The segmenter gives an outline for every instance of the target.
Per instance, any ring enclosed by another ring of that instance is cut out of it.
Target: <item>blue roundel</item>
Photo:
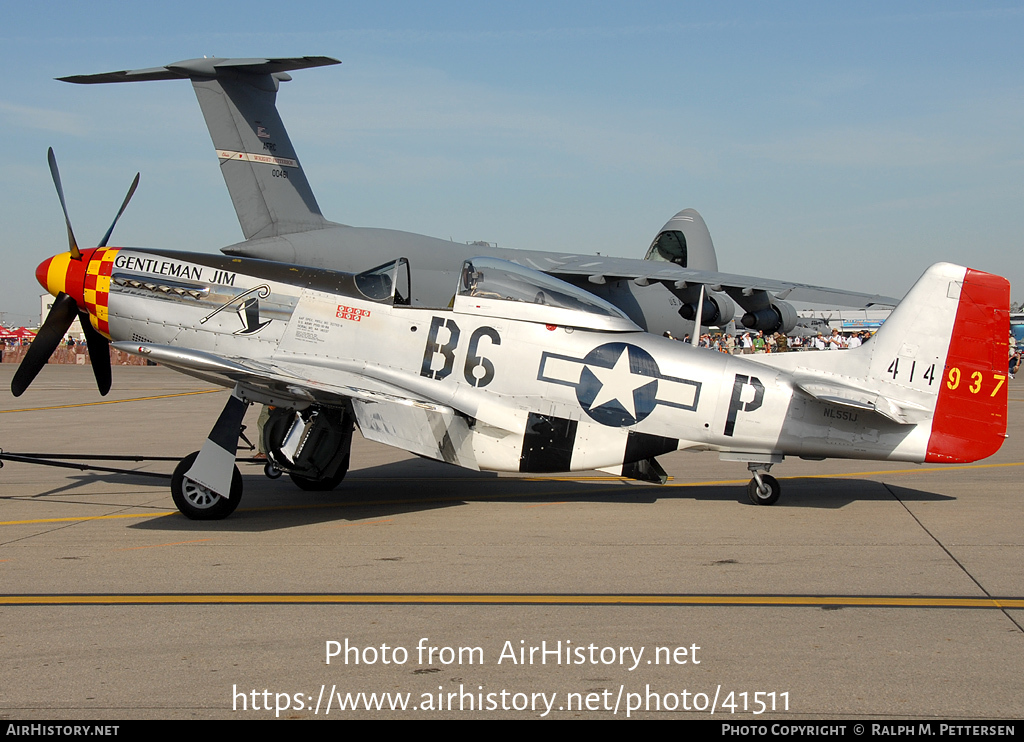
[[[645,419],[655,408],[660,371],[654,358],[644,349],[628,343],[614,342],[599,346],[590,351],[583,360],[584,366],[576,392],[578,401],[585,412],[594,420],[607,426],[624,427],[633,425]]]

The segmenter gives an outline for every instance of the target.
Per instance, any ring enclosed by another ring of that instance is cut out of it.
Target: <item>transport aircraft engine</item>
[[[743,326],[749,329],[758,330],[771,333],[778,332],[785,334],[791,332],[796,326],[798,319],[796,311],[789,303],[778,300],[772,300],[771,305],[765,308],[745,313],[741,320]]]
[[[704,297],[701,312],[701,325],[705,327],[712,326],[722,327],[728,324],[733,318],[735,314],[735,305],[729,297],[716,293],[710,292]],[[682,305],[678,311],[679,315],[685,320],[692,321],[697,317],[697,303],[689,302]]]

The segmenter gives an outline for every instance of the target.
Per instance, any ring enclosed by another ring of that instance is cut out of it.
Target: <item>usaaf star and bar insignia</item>
[[[573,387],[582,409],[598,423],[613,427],[628,427],[643,421],[660,405],[690,411],[696,410],[702,382],[669,376],[661,372],[654,357],[638,346],[627,343],[614,342],[595,347],[583,359],[549,352],[543,352],[537,379],[543,381]]]

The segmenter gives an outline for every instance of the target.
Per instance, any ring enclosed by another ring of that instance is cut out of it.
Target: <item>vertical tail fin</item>
[[[262,238],[322,228],[330,224],[323,217],[276,108],[276,95],[280,82],[291,80],[287,71],[339,63],[330,57],[302,57],[298,58],[256,59],[203,58],[178,62],[164,67],[60,78],[64,81],[83,84],[178,79],[191,79],[221,164],[221,170],[246,239]]]
[[[792,368],[794,382],[802,391],[826,402],[871,410],[901,425],[918,426],[923,436],[914,436],[900,454],[901,459],[939,463],[976,461],[996,453],[1006,436],[1009,312],[1009,282],[1002,277],[946,263],[931,266],[905,296],[872,339],[860,347],[847,351],[775,355],[768,364]]]
[[[898,400],[919,409],[931,411],[932,422],[925,460],[929,462],[964,462],[982,459],[996,453],[1006,436],[1009,312],[1009,282],[1002,277],[942,262],[928,269],[865,348],[870,349],[869,379],[886,398]]]

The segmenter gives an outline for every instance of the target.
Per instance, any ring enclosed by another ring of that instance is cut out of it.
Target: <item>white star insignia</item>
[[[654,380],[645,376],[636,375],[631,372],[628,347],[623,349],[614,366],[610,369],[589,365],[587,367],[601,383],[601,387],[590,406],[591,409],[595,409],[613,400],[618,402],[633,419],[637,417],[634,399],[634,392],[638,389],[649,384]]]

